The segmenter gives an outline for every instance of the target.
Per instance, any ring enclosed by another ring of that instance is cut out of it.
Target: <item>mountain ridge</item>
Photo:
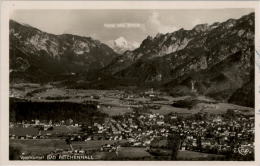
[[[140,47],[133,51],[128,53],[128,59],[124,56],[119,56],[109,69],[104,70],[110,72],[117,79],[125,78],[139,82],[137,86],[151,84],[155,84],[155,88],[160,87],[169,92],[176,94],[183,95],[193,93],[206,95],[221,100],[232,100],[229,98],[238,99],[232,95],[245,84],[251,80],[254,72],[254,12],[237,19],[230,19],[221,23],[214,23],[211,25],[197,25],[191,30],[187,30],[181,29],[172,33],[164,34],[159,34],[154,37],[148,36],[142,43]],[[178,34],[180,43],[182,43],[183,37],[196,36],[185,44],[185,47],[181,47],[181,49],[173,51],[169,54],[164,52],[164,48],[159,42],[167,44],[167,40],[175,36],[169,36],[173,34]],[[153,50],[162,51],[161,55],[155,51],[153,54]],[[198,31],[197,27],[200,27],[199,32],[193,32],[194,30]],[[190,88],[193,83],[195,89]],[[252,94],[249,98],[254,100]],[[209,31],[204,27],[210,27]],[[149,49],[148,54],[146,54],[148,47]],[[237,100],[235,103],[239,103]]]
[[[19,72],[18,76],[22,73],[26,76],[26,69],[29,73],[33,65],[37,70],[41,70],[40,74],[45,74],[51,76],[68,74],[73,73],[78,73],[91,71],[100,69],[107,65],[114,57],[119,56],[110,47],[99,41],[95,40],[90,37],[84,37],[76,35],[67,34],[57,35],[47,33],[40,30],[36,28],[29,26],[25,26],[14,21],[10,19],[10,66],[12,70],[12,73]],[[22,65],[22,71],[19,65],[19,63],[21,67],[21,62],[24,64],[29,64],[29,65]],[[52,71],[48,70],[48,67],[52,68]],[[34,78],[30,80],[37,80],[37,78]],[[49,67],[43,66],[45,65]],[[27,66],[27,68],[23,68]]]
[[[229,19],[223,22],[216,22],[210,25],[206,24],[200,24],[195,26],[190,30],[180,29],[171,33],[162,34],[158,33],[155,37],[148,36],[142,42],[139,47],[131,51],[126,51],[122,54],[115,53],[113,49],[99,41],[94,40],[90,37],[83,37],[67,34],[57,36],[42,32],[37,32],[32,28],[24,27],[17,29],[11,27],[12,21],[10,21],[10,60],[11,78],[16,82],[18,77],[23,80],[37,81],[40,75],[42,76],[41,80],[55,81],[64,80],[64,85],[72,88],[101,88],[106,89],[112,88],[134,86],[140,88],[151,87],[165,91],[173,95],[202,94],[220,100],[238,103],[240,99],[246,102],[240,101],[245,105],[253,106],[253,104],[238,97],[241,94],[248,94],[250,99],[254,100],[251,92],[245,93],[245,90],[250,90],[254,69],[254,12],[237,19]],[[37,36],[38,33],[42,34]]]

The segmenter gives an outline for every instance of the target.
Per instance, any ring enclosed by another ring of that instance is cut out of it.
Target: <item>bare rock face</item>
[[[130,53],[129,64],[122,67],[121,70],[116,70],[114,76],[121,78],[131,78],[140,82],[138,84],[155,82],[173,93],[181,91],[180,87],[191,90],[191,82],[194,82],[194,87],[197,93],[203,94],[221,100],[228,100],[236,91],[244,86],[244,84],[252,80],[252,76],[254,71],[254,13],[244,16],[237,20],[231,19],[221,23],[215,23],[211,25],[203,24],[195,26],[192,30],[185,30],[181,29],[175,32],[166,34],[159,34],[155,37],[148,36],[142,43],[140,47]],[[121,65],[118,63],[114,63],[114,66]],[[110,70],[114,69],[112,65]],[[237,97],[231,97],[235,100]]]
[[[12,74],[15,74],[14,79],[18,78],[20,74],[23,79],[25,75],[34,80],[32,81],[37,81],[37,72],[40,78],[42,76],[54,77],[57,75],[66,75],[72,73],[78,73],[101,69],[110,63],[112,59],[118,56],[111,48],[104,44],[100,42],[89,37],[84,37],[73,35],[67,34],[59,35],[55,35],[43,32],[35,28],[28,25],[21,24],[11,20],[10,23],[10,65],[12,70]],[[23,63],[27,62],[29,65],[17,65],[23,62]],[[28,66],[25,70],[24,66]]]

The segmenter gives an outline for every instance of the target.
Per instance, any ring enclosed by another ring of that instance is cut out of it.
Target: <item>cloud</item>
[[[163,24],[160,20],[160,16],[158,12],[153,12],[151,16],[150,15],[145,25],[145,30],[148,31],[152,31],[154,34],[159,33],[164,33],[173,32],[177,30],[178,28],[172,25],[167,25]]]

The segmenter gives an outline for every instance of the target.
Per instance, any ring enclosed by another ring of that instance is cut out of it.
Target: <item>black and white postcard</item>
[[[112,166],[114,161],[120,161],[121,165],[129,161],[141,161],[155,164],[155,161],[169,161],[168,165],[177,161],[192,164],[196,161],[217,164],[246,163],[250,165],[257,165],[259,146],[257,131],[259,129],[258,98],[259,43],[259,1],[223,1],[219,2],[207,1],[201,2],[181,1],[140,1],[125,1],[53,2],[25,2],[4,2],[2,9],[1,28],[2,32],[1,55],[1,160],[5,164],[28,164],[49,162],[55,164],[83,161],[85,165],[94,162],[109,162]]]

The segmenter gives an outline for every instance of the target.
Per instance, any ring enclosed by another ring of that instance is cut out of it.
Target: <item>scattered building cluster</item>
[[[56,138],[68,138],[69,136],[70,141],[83,141],[87,142],[93,140],[107,140],[117,142],[100,146],[99,151],[111,152],[115,152],[119,146],[140,147],[144,147],[148,149],[155,144],[161,141],[167,140],[160,144],[159,148],[167,148],[168,136],[173,132],[178,133],[181,139],[180,150],[188,150],[201,152],[218,154],[239,153],[239,148],[246,146],[250,148],[254,149],[254,117],[239,114],[231,118],[225,117],[225,115],[205,114],[200,113],[186,117],[180,114],[173,113],[166,115],[162,115],[157,113],[134,111],[133,112],[110,118],[106,118],[103,124],[101,124],[94,122],[93,125],[86,125],[76,123],[71,119],[57,123],[50,121],[47,123],[41,122],[38,120],[34,120],[29,123],[25,123],[10,124],[10,128],[20,127],[19,131],[22,132],[21,128],[31,128],[31,134],[24,132],[23,134],[19,133],[18,134],[10,133],[10,139],[33,139]],[[55,132],[57,128],[63,126],[78,128],[79,130],[72,132]]]

